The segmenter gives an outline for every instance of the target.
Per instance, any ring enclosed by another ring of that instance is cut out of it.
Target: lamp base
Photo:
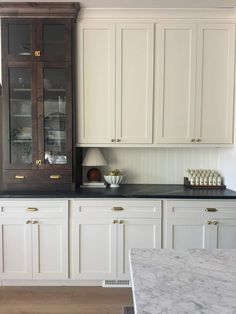
[[[95,168],[91,168],[87,173],[87,178],[89,182],[97,182],[101,181],[101,173],[99,169]]]

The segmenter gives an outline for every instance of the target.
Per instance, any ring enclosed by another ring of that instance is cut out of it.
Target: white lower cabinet
[[[16,218],[18,219],[0,219],[0,226],[1,230],[0,235],[0,279],[25,279],[32,278],[32,261],[31,263],[32,249],[31,225],[26,223],[26,219]]]
[[[35,279],[68,279],[68,201],[63,201],[54,203],[54,201],[40,201],[35,203],[19,200],[18,203],[15,201],[5,201],[1,203],[0,218],[0,279],[6,280]],[[9,213],[5,208],[14,208],[15,218],[13,212]],[[55,218],[42,218],[53,216],[56,211]],[[58,218],[59,214],[62,218]],[[19,215],[23,216],[20,219]]]
[[[129,279],[130,277],[129,254],[129,250],[133,248],[161,248],[161,219],[150,219],[130,218],[118,220],[118,266],[118,279]]]
[[[89,279],[93,280],[100,279],[114,279],[116,275],[116,245],[117,237],[116,226],[111,218],[83,218],[79,219],[74,219],[71,225],[72,229],[72,253],[71,251],[73,262],[72,275],[73,279]]]
[[[40,219],[33,221],[32,228],[32,237],[33,275],[33,279],[68,279],[68,221],[64,219]]]
[[[71,251],[72,255],[71,267],[72,265],[72,279],[104,280],[107,279],[129,279],[129,249],[134,248],[161,248],[161,201],[137,200],[98,200],[94,201],[88,200],[86,201],[75,201],[72,207],[72,217],[71,221],[72,231],[71,233],[72,243]],[[146,219],[145,216],[145,209],[146,211]]]
[[[200,248],[213,249],[217,248],[226,249],[236,249],[236,201],[211,201],[207,200],[205,201],[191,200],[181,201],[176,200],[174,201],[165,201],[164,204],[165,210],[164,217],[164,247],[177,249],[188,248]]]

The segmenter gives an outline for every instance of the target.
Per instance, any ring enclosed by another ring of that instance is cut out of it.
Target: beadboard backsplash
[[[112,168],[119,168],[124,174],[124,178],[123,183],[132,183],[136,184],[141,183],[152,184],[150,183],[161,184],[182,184],[185,173],[188,168],[199,168],[220,170],[220,155],[222,152],[217,148],[200,148],[196,149],[190,148],[102,148],[101,150],[109,165],[108,167],[103,167],[103,172]]]

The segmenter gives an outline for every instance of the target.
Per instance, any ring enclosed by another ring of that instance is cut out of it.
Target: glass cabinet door
[[[25,165],[32,166],[32,151],[33,147],[32,143],[33,139],[32,124],[32,69],[25,67],[8,67],[9,75],[9,142],[9,163],[16,165]]]
[[[68,79],[67,68],[65,67],[48,67],[44,65],[41,68],[41,72],[43,84],[43,91],[41,108],[43,119],[42,123],[38,126],[40,127],[39,134],[42,134],[40,146],[43,141],[43,148],[38,150],[42,152],[41,157],[44,165],[66,165],[70,163],[68,159],[68,146],[70,143],[68,140],[68,127],[67,123],[68,111],[68,101],[68,84],[70,84],[70,80]]]
[[[35,35],[33,23],[30,19],[24,19],[12,20],[4,19],[2,25],[4,29],[3,34],[3,41],[2,39],[4,54],[11,58],[23,60],[30,59],[32,56],[34,49],[34,41]]]
[[[70,24],[68,21],[48,20],[44,20],[41,26],[42,46],[42,58],[52,59],[53,60],[58,59],[65,60],[71,57],[70,55],[71,45],[71,40],[69,35],[70,33]]]

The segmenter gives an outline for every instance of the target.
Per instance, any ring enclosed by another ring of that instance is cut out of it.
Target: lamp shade
[[[107,165],[107,163],[104,157],[101,152],[98,148],[89,148],[86,153],[85,157],[84,158],[81,165],[84,166],[103,166]]]

